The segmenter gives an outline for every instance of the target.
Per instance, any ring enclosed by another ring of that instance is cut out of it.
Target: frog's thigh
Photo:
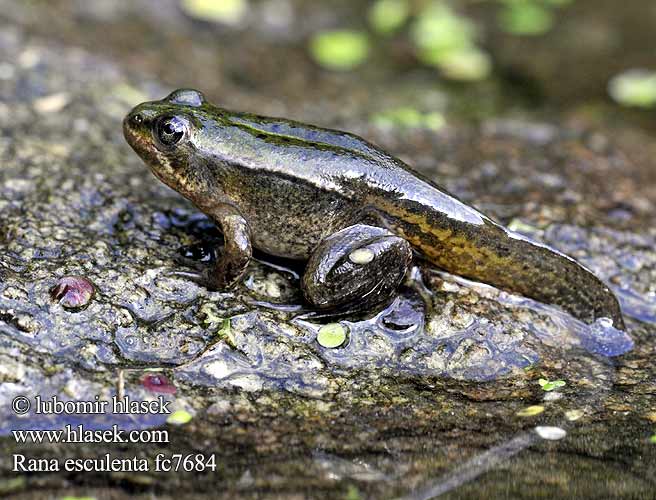
[[[412,253],[410,244],[405,240],[384,229],[372,226],[358,224],[346,228],[328,237],[321,242],[310,257],[302,281],[302,289],[306,300],[316,307],[322,309],[336,308],[357,304],[357,309],[364,310],[391,297],[402,280],[411,263]]]

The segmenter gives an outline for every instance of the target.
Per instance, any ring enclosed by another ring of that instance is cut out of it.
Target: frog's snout
[[[127,114],[123,121],[123,131],[125,138],[130,145],[132,145],[134,141],[135,134],[144,121],[144,117],[142,113],[136,110],[132,110],[131,112]]]
[[[140,125],[144,122],[144,115],[138,111],[134,110],[129,113],[124,120],[124,127],[127,123],[128,126],[136,127]]]
[[[150,126],[152,119],[147,111],[141,105],[136,107],[126,115],[123,121],[123,133],[126,141],[131,147],[148,165],[157,164],[157,156],[153,146],[150,131]]]
[[[138,105],[124,117],[123,124],[123,132],[125,139],[128,143],[136,152],[142,156],[144,151],[150,149],[150,135],[149,131],[150,123],[148,112]]]

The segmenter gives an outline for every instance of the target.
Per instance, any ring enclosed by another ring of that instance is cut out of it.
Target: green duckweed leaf
[[[334,30],[320,32],[314,35],[310,41],[309,49],[312,56],[317,63],[323,67],[328,69],[340,71],[346,71],[351,70],[361,65],[368,57],[370,50],[370,43],[367,34],[363,32],[351,30]]]
[[[341,346],[346,339],[346,328],[339,323],[330,323],[321,327],[317,336],[317,340],[320,345],[325,348],[335,348]]]

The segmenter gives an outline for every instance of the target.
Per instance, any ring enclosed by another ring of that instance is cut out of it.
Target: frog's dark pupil
[[[160,142],[166,146],[171,146],[179,142],[185,134],[185,122],[183,119],[176,117],[170,117],[160,121],[157,127],[157,135]]]

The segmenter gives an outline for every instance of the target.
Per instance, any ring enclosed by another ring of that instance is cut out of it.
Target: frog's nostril
[[[130,120],[131,124],[136,125],[142,124],[144,120],[142,115],[139,113],[134,113],[130,118]]]

